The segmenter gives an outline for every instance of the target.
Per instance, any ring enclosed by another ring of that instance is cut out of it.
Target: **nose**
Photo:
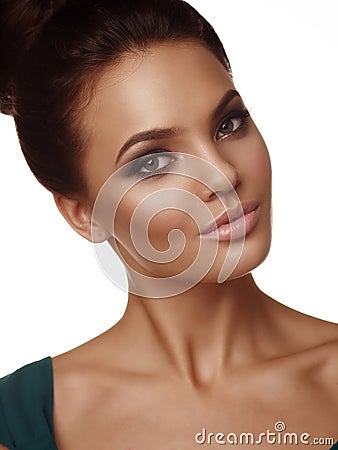
[[[214,147],[209,145],[207,149],[204,146],[204,151],[195,155],[205,160],[207,164],[202,164],[203,175],[200,179],[204,181],[199,184],[198,195],[203,201],[207,202],[213,200],[218,195],[225,197],[229,196],[238,186],[241,182],[239,173],[236,167],[219,154],[219,150]]]

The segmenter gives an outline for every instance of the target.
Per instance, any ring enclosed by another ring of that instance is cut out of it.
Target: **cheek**
[[[271,163],[269,155],[268,150],[264,143],[261,143],[256,153],[256,156],[253,162],[252,169],[256,177],[257,183],[261,185],[271,184]]]
[[[269,187],[271,183],[271,162],[267,146],[262,136],[256,128],[257,132],[250,137],[245,144],[244,151],[241,149],[241,160],[238,166],[243,181],[249,181],[255,185],[256,189]]]
[[[169,246],[168,236],[171,231],[175,229],[181,230],[186,239],[192,234],[197,234],[198,228],[193,219],[188,214],[183,211],[168,209],[158,213],[150,222],[148,230],[150,242],[157,248],[160,250],[166,250]]]
[[[131,193],[123,199],[118,208],[115,219],[115,234],[118,240],[129,246],[131,244],[130,225],[132,216],[136,209],[138,209],[137,216],[133,218],[135,226],[135,236],[144,239],[148,236],[149,240],[153,246],[159,250],[163,251],[169,248],[168,236],[171,230],[177,229],[182,231],[187,240],[190,233],[198,234],[198,227],[188,213],[184,212],[185,208],[183,202],[176,197],[176,203],[172,200],[167,202],[161,201],[161,196],[157,196],[156,200],[150,197],[146,201],[144,195],[133,195]],[[176,204],[183,211],[173,207]],[[177,191],[174,195],[178,195]]]

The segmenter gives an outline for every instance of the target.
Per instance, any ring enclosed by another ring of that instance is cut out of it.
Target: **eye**
[[[160,170],[169,165],[173,158],[167,155],[161,155],[161,153],[153,153],[147,155],[142,158],[143,159],[142,164],[140,167],[139,173],[149,173],[156,172]]]
[[[134,176],[142,178],[153,176],[159,174],[173,162],[177,159],[171,155],[170,156],[170,152],[164,151],[159,150],[161,149],[155,149],[140,157],[132,164],[130,169],[127,174],[130,176]]]
[[[151,154],[146,157],[145,157],[141,167],[145,169],[144,171],[140,170],[139,173],[150,173],[154,171],[157,171],[161,169],[167,165],[163,163],[163,159],[165,161],[171,159],[167,156],[165,156],[158,154]],[[162,159],[162,163],[161,165],[161,161]]]
[[[220,124],[217,131],[216,136],[217,140],[221,140],[227,137],[236,133],[240,130],[243,129],[249,125],[248,119],[250,115],[249,110],[243,110],[239,111],[236,111],[225,117]]]

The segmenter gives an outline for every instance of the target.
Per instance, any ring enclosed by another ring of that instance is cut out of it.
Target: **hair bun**
[[[50,1],[46,0],[0,0],[0,112],[6,114],[13,115],[14,111],[14,93],[15,81],[17,74],[17,70],[23,58],[27,53],[35,40],[55,11],[61,7],[65,2],[65,0]]]

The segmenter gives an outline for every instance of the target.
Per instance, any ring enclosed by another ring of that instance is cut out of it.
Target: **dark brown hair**
[[[82,171],[82,166],[90,131],[81,126],[81,110],[90,100],[97,78],[104,69],[130,53],[147,50],[151,45],[171,40],[197,40],[213,52],[232,77],[230,64],[221,42],[212,26],[189,4],[180,0],[0,0],[0,112],[13,115],[20,144],[27,163],[39,182],[49,190],[65,195],[74,194],[87,195],[87,186]]]

